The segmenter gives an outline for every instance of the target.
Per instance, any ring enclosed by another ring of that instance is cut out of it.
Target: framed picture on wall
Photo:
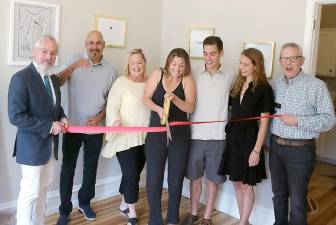
[[[271,78],[272,76],[273,69],[274,53],[275,42],[257,42],[259,43],[251,42],[244,42],[243,46],[243,50],[247,49],[248,48],[255,48],[261,51],[264,57],[264,63],[266,75],[267,78]]]
[[[96,29],[103,33],[103,37],[104,35],[105,45],[106,47],[115,48],[124,48],[126,43],[127,20],[128,19],[122,18],[113,17],[98,15],[96,15]]]
[[[203,58],[203,40],[207,37],[215,34],[215,28],[210,27],[208,28],[191,28],[189,34],[189,54],[191,58],[196,58],[200,59]]]
[[[58,40],[59,36],[59,29],[60,7],[59,5],[25,0],[10,0],[10,15],[9,60],[9,65],[28,65],[32,60],[32,51],[34,43],[43,35],[50,34]]]

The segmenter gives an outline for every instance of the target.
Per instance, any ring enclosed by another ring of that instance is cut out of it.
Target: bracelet
[[[255,150],[252,151],[254,152],[259,155],[260,155],[260,152],[259,152]]]

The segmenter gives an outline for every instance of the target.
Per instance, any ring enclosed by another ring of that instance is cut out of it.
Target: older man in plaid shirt
[[[334,108],[327,88],[324,82],[310,75],[305,74],[301,68],[304,63],[301,47],[294,43],[288,43],[282,46],[280,57],[280,63],[284,74],[272,82],[275,98],[275,106],[276,114],[281,114],[282,117],[274,119],[271,124],[270,165],[272,185],[275,220],[274,225],[307,225],[307,202],[306,198],[309,181],[314,169],[316,157],[316,150],[315,139],[318,138],[320,132],[328,131],[335,125],[335,117]],[[288,200],[290,204],[290,213],[288,219]]]

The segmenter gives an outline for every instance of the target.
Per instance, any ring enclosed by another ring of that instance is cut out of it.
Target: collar
[[[305,74],[303,70],[301,69],[300,73],[294,77],[290,79],[289,80],[285,78],[285,75],[283,75],[283,78],[282,76],[281,80],[288,85],[294,84],[296,82],[301,79],[304,75]]]
[[[103,54],[101,59],[102,60],[99,60],[101,61],[95,64],[93,64],[91,60],[87,54],[86,52],[84,55],[85,60],[86,59],[88,59],[92,67],[93,66],[94,67],[104,65],[105,64],[105,60]]]
[[[217,70],[215,74],[222,74],[223,72],[223,70],[222,65],[221,65],[218,70]],[[209,74],[209,73],[206,69],[205,63],[204,66],[201,71],[201,74],[205,73]]]

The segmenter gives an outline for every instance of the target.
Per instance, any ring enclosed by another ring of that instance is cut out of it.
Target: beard
[[[41,64],[36,63],[38,71],[42,74],[48,74],[53,67],[52,65],[48,65],[47,63]]]

